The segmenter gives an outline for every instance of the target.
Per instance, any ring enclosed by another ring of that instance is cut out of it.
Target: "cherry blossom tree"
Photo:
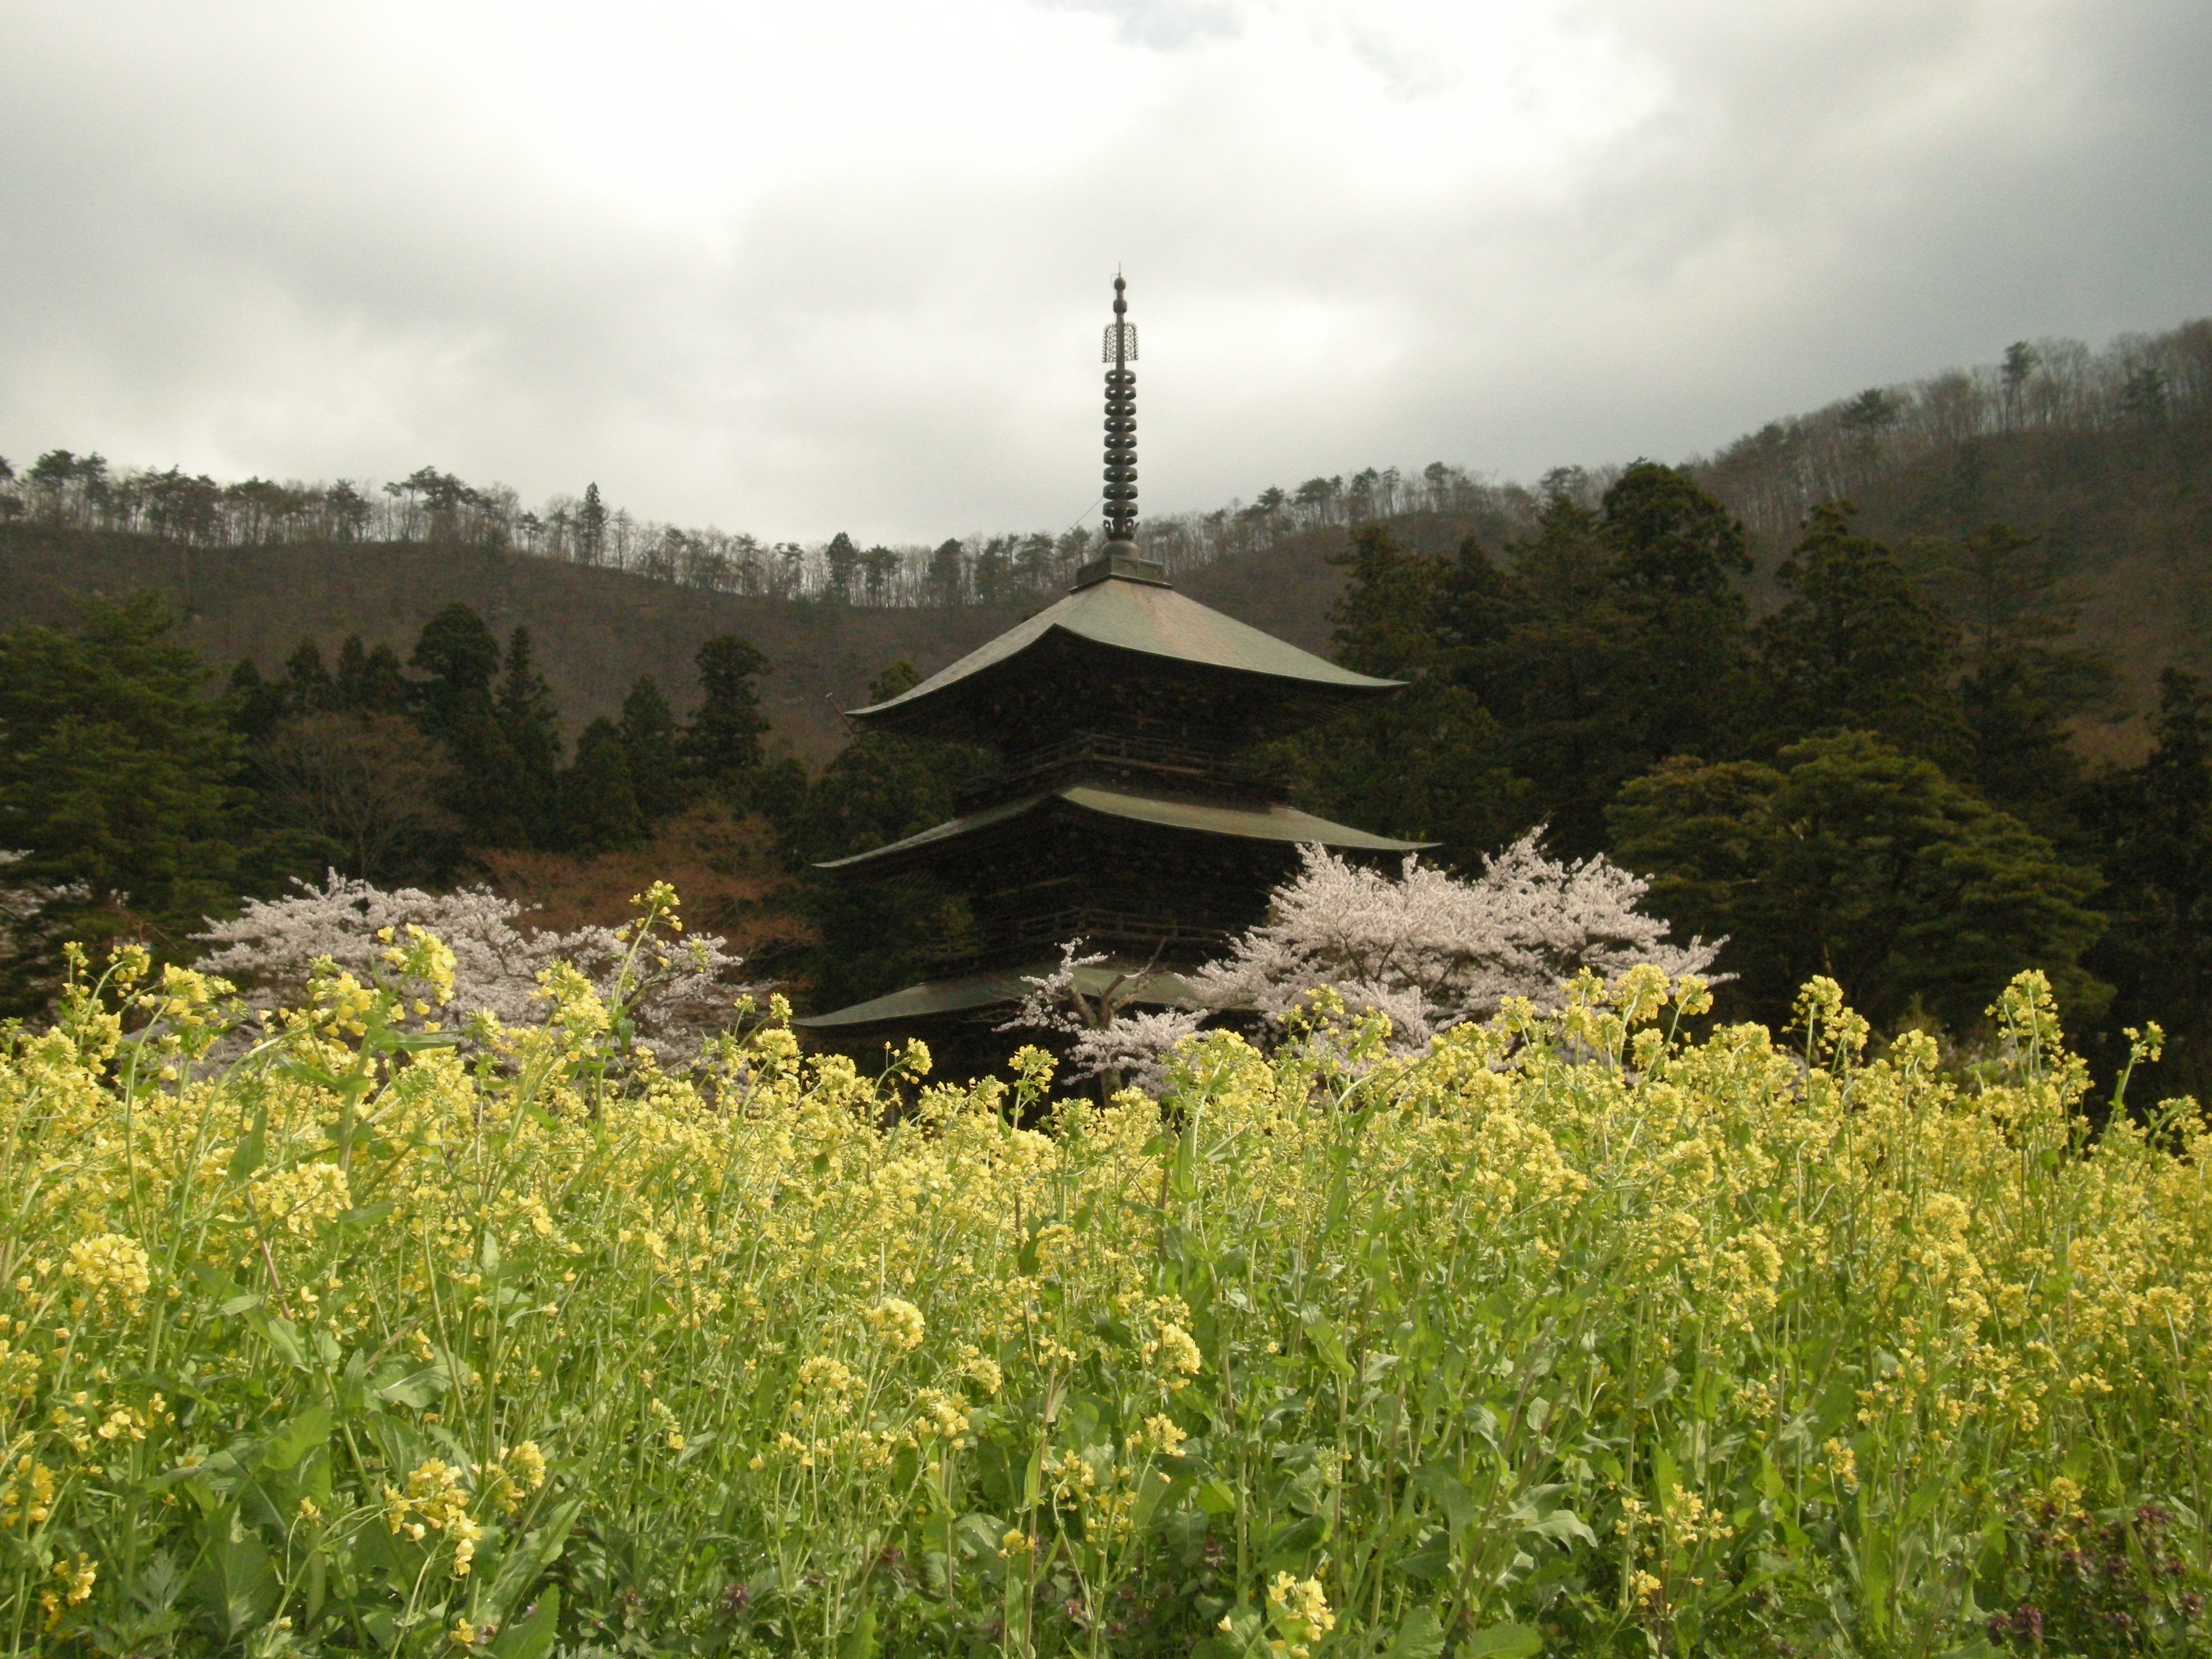
[[[301,1005],[313,964],[325,958],[364,981],[386,975],[385,941],[412,924],[436,935],[455,955],[453,1010],[459,1015],[483,1012],[507,1025],[534,1024],[545,1016],[539,976],[556,962],[568,962],[590,980],[603,1000],[611,1002],[634,941],[622,930],[594,925],[565,932],[526,930],[526,907],[480,886],[438,896],[413,889],[385,890],[331,872],[322,887],[302,882],[297,893],[276,900],[250,900],[236,920],[215,922],[196,938],[210,947],[196,965],[246,988],[249,1005],[264,1007]],[[688,1060],[704,1041],[728,1028],[737,1016],[738,998],[757,991],[738,978],[743,964],[716,935],[694,935],[677,945],[654,936],[638,951],[626,1000],[641,1044],[664,1060]]]
[[[1509,999],[1524,999],[1544,1012],[1561,1005],[1565,984],[1586,969],[1610,979],[1640,963],[1656,967],[1671,977],[1708,975],[1723,941],[1670,944],[1668,922],[1638,909],[1648,884],[1601,856],[1564,863],[1540,852],[1538,830],[1526,834],[1467,879],[1409,857],[1396,874],[1355,865],[1316,845],[1302,848],[1302,867],[1273,892],[1266,920],[1236,939],[1222,957],[1180,977],[1174,999],[1189,1006],[1139,1010],[1139,1003],[1169,1000],[1152,969],[1114,973],[1103,955],[1079,956],[1081,940],[1066,945],[1057,970],[1027,981],[1032,989],[1005,1030],[1028,1028],[1070,1036],[1069,1075],[1159,1085],[1170,1050],[1211,1013],[1255,1014],[1277,1025],[1315,990],[1332,988],[1352,1013],[1380,1012],[1390,1020],[1392,1048],[1410,1053],[1452,1025],[1492,1017]]]
[[[59,951],[54,947],[58,909],[87,902],[92,896],[90,888],[82,882],[56,884],[27,878],[13,869],[30,858],[28,852],[0,848],[0,1003],[18,1000],[30,1006],[44,1000],[59,981]]]
[[[1723,941],[1670,944],[1668,922],[1637,908],[1649,884],[1599,854],[1569,864],[1544,855],[1534,830],[1490,859],[1471,880],[1407,857],[1398,876],[1352,864],[1316,846],[1302,848],[1302,868],[1273,892],[1267,919],[1236,940],[1226,955],[1192,975],[1193,988],[1212,1008],[1249,1010],[1277,1019],[1314,988],[1331,986],[1353,1011],[1373,1009],[1391,1018],[1399,1048],[1415,1048],[1452,1025],[1492,1016],[1508,999],[1522,998],[1546,1012],[1561,1005],[1564,984],[1585,969],[1609,979],[1639,963],[1650,963],[1672,976],[1707,974]]]
[[[1145,1006],[1169,991],[1166,976],[1150,968],[1126,970],[1111,969],[1103,953],[1079,954],[1084,940],[1065,943],[1060,963],[1049,974],[1024,978],[1030,988],[1016,1013],[997,1030],[1034,1030],[1069,1037],[1063,1074],[1073,1081],[1098,1078],[1109,1094],[1128,1085],[1156,1093],[1164,1080],[1164,1060],[1177,1042],[1196,1032],[1208,1011],[1204,1006]]]

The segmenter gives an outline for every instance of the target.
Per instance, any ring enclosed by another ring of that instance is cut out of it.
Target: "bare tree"
[[[287,821],[344,846],[353,871],[366,880],[375,880],[424,843],[459,827],[437,800],[452,767],[440,749],[406,720],[394,714],[332,712],[307,714],[281,726],[258,755],[271,802]]]

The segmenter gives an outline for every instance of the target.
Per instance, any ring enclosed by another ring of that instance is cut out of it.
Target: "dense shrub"
[[[1915,1034],[1870,1060],[1863,1026],[1816,981],[1790,1048],[1753,1025],[1681,1036],[1705,994],[1646,967],[1395,1057],[1378,1018],[1262,1054],[1220,1032],[1184,1048],[1161,1098],[1048,1102],[1048,1060],[1024,1050],[1018,1085],[915,1090],[921,1053],[884,1085],[801,1055],[779,1024],[716,1045],[685,1078],[611,1063],[615,1010],[579,975],[555,972],[542,1019],[506,1028],[468,1065],[395,995],[331,971],[255,1056],[224,1072],[196,1061],[222,1023],[222,987],[176,969],[153,984],[129,957],[0,1059],[6,1462],[0,1497],[0,1627],[15,1650],[494,1653],[1054,1654],[1930,1653],[2014,1638],[2036,1595],[2054,1595],[2048,1516],[2159,1515],[2160,1644],[2203,1645],[2204,1401],[2212,1395],[2212,1139],[2191,1110],[2084,1139],[2078,1069],[2033,975],[2005,995],[2002,1061],[1961,1085]],[[403,933],[383,970],[434,990],[451,971],[442,946]],[[2036,1630],[2129,1601],[2106,1573]]]

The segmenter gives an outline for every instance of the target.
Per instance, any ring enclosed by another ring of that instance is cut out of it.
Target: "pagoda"
[[[1116,276],[1112,323],[1105,327],[1105,544],[1061,599],[901,695],[848,714],[862,730],[983,744],[1003,762],[982,797],[962,801],[958,816],[896,842],[816,866],[842,879],[890,882],[927,872],[968,902],[975,926],[960,950],[922,983],[796,1023],[841,1048],[912,1034],[988,1064],[1005,1040],[985,1041],[1026,992],[1025,977],[1051,972],[1064,942],[1079,938],[1107,961],[1080,971],[1079,987],[1094,994],[1118,975],[1137,975],[1139,1003],[1182,1000],[1175,969],[1203,961],[1262,916],[1268,896],[1308,843],[1364,855],[1406,852],[1420,847],[1321,818],[1285,805],[1248,758],[1252,749],[1395,693],[1402,683],[1356,674],[1188,599],[1136,547],[1135,326],[1127,320],[1126,284]]]

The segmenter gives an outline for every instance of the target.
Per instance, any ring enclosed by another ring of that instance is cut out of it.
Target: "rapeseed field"
[[[1817,981],[1792,1032],[1705,1025],[1703,987],[1644,969],[1393,1059],[1377,1026],[1316,1006],[1271,1055],[1222,1032],[1188,1043],[1161,1097],[1054,1097],[1048,1055],[1022,1050],[1006,1081],[936,1085],[917,1047],[877,1077],[803,1054],[774,1006],[679,1077],[662,1073],[580,976],[550,974],[541,1023],[444,1030],[450,958],[425,935],[392,940],[387,984],[324,975],[307,1009],[240,1028],[224,986],[125,954],[78,973],[58,1025],[0,1053],[0,1640],[18,1653],[1053,1655],[1383,1656],[2203,1652],[2212,1376],[2212,1138],[2193,1105],[2093,1114],[2042,981],[2024,975],[2002,998],[1991,1057],[1964,1069],[1913,1032],[1884,1046]],[[641,965],[668,945],[674,900],[658,889],[629,936]]]

